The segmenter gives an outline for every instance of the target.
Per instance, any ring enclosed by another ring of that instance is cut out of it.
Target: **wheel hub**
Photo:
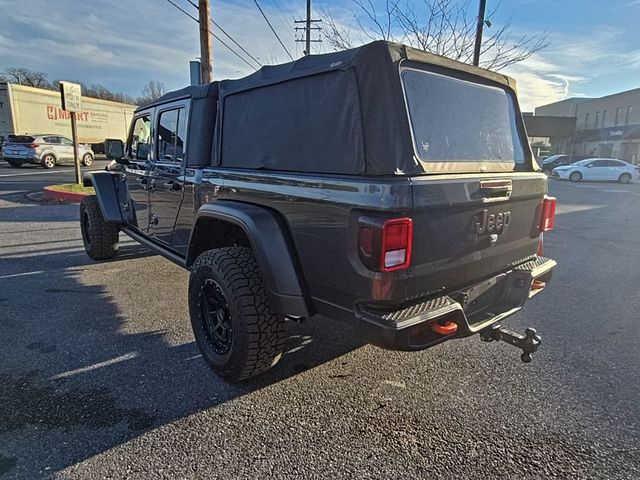
[[[221,287],[213,280],[207,279],[203,284],[201,290],[201,318],[203,329],[208,340],[216,353],[220,355],[226,354],[231,349],[232,333],[231,317],[228,304]]]

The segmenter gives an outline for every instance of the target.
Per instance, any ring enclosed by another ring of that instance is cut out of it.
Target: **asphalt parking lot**
[[[545,238],[546,253],[560,262],[551,286],[508,323],[513,329],[535,326],[545,342],[531,364],[521,364],[517,350],[502,343],[483,344],[476,338],[450,342],[421,353],[388,352],[354,341],[347,329],[322,318],[289,325],[289,351],[275,370],[237,387],[218,381],[200,358],[189,325],[186,300],[187,273],[123,237],[120,256],[114,261],[96,264],[83,253],[75,205],[45,205],[31,202],[23,195],[45,184],[71,180],[73,173],[27,168],[16,170],[1,166],[0,174],[0,477],[25,479],[182,478],[298,478],[635,479],[640,478],[640,294],[640,184],[574,184],[552,180],[550,190],[559,201],[555,230]]]

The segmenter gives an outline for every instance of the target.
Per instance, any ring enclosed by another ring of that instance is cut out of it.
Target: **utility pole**
[[[319,19],[312,19],[311,0],[307,0],[306,5],[306,20],[301,20],[293,22],[296,24],[305,24],[305,27],[296,27],[295,30],[305,30],[305,39],[296,39],[297,42],[305,41],[305,46],[304,55],[311,55],[311,43],[319,43],[323,40],[319,39],[312,39],[311,36],[312,30],[321,30],[321,27],[314,27],[313,23],[323,22]]]
[[[200,43],[201,57],[200,61],[201,65],[201,78],[202,84],[209,84],[212,80],[212,48],[211,37],[209,33],[210,17],[210,4],[209,0],[199,0],[199,21]]]
[[[485,18],[486,0],[480,0],[479,13],[478,12],[476,35],[473,60],[473,65],[478,66],[479,64],[480,54],[482,42],[483,31],[483,27],[485,22]]]

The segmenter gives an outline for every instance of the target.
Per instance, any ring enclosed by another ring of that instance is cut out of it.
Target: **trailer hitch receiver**
[[[492,326],[480,332],[480,336],[481,340],[486,342],[497,341],[503,341],[512,345],[522,350],[521,358],[522,362],[527,363],[531,362],[532,358],[532,354],[536,351],[541,343],[541,337],[537,334],[535,329],[531,328],[527,328],[524,335],[513,332],[500,325],[492,325]]]

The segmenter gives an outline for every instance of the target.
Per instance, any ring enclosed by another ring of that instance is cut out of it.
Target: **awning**
[[[640,125],[629,125],[625,126],[618,126],[599,129],[593,129],[580,131],[576,132],[575,138],[575,142],[615,141],[633,139],[640,139]]]

